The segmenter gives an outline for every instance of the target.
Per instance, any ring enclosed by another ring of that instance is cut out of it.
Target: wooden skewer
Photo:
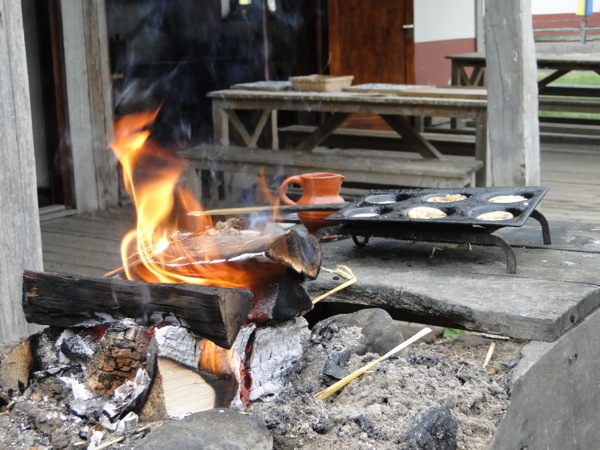
[[[303,205],[285,206],[259,206],[215,209],[203,211],[191,211],[186,214],[192,216],[232,215],[243,214],[248,214],[254,212],[278,210],[279,213],[289,213],[315,211],[338,211],[349,203],[333,203],[331,204]],[[106,279],[120,273],[126,268],[122,266],[103,275]],[[130,255],[130,260],[127,265],[129,267],[140,262],[139,254]],[[180,242],[193,237],[197,233],[193,233],[177,241]]]
[[[334,203],[330,204],[299,205],[287,206],[256,206],[246,207],[224,208],[214,209],[202,211],[191,211],[186,214],[192,216],[228,215],[247,214],[255,212],[276,210],[280,213],[291,213],[309,211],[337,211],[347,205],[346,203]]]
[[[492,341],[489,348],[485,359],[483,364],[483,368],[486,368],[490,361],[494,352],[496,343]]]
[[[426,327],[410,338],[400,344],[381,357],[365,365],[324,390],[321,391],[315,395],[315,398],[319,400],[324,400],[352,381],[365,373],[376,365],[392,356],[431,332],[431,328]]]
[[[334,273],[341,276],[346,279],[346,281],[329,291],[319,296],[312,300],[312,303],[315,304],[321,300],[357,282],[357,278],[352,272],[350,268],[344,265],[338,265],[337,269],[335,270],[324,268],[322,269],[330,273]]]
[[[125,438],[124,436],[120,436],[120,437],[115,438],[105,442],[95,448],[96,450],[100,450],[108,447],[112,445],[120,442],[124,440]]]
[[[191,211],[186,214],[189,216],[200,216],[223,215],[227,215],[246,214],[255,212],[266,211],[271,211],[276,209],[278,207],[270,206],[255,206],[251,207],[225,208],[200,211]]]

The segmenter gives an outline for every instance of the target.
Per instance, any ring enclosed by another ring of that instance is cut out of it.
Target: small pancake
[[[449,195],[431,197],[427,199],[427,202],[436,203],[445,203],[461,201],[466,199],[467,197],[465,195],[459,194],[447,194]]]
[[[426,207],[416,207],[411,209],[408,213],[408,217],[412,219],[436,219],[443,218],[447,216],[447,214],[440,210],[436,208]]]
[[[512,213],[505,211],[494,211],[490,212],[481,214],[477,217],[478,220],[495,221],[508,220],[512,219],[514,217]]]
[[[350,217],[355,218],[360,218],[375,217],[379,216],[379,214],[375,212],[367,212],[363,213],[359,213],[351,215]]]
[[[489,199],[489,202],[494,203],[510,203],[526,201],[528,199],[524,197],[519,195],[507,195],[505,196],[497,196]]]
[[[380,205],[391,204],[396,203],[396,201],[394,200],[382,200],[380,201],[376,201],[372,202],[372,203]]]

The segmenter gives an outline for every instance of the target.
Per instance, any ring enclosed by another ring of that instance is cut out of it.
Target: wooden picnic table
[[[395,85],[361,85],[335,92],[303,92],[290,90],[286,82],[265,83],[257,84],[242,85],[230,89],[211,92],[207,95],[212,99],[215,144],[225,146],[230,145],[230,124],[239,133],[247,147],[255,147],[270,118],[271,145],[274,150],[279,147],[277,117],[278,110],[330,113],[326,121],[294,148],[298,151],[312,151],[345,122],[350,115],[368,113],[377,114],[417,152],[424,158],[443,161],[448,159],[404,117],[409,116],[447,117],[473,119],[476,132],[475,159],[483,162],[484,168],[477,173],[477,185],[485,185],[485,167],[487,148],[487,102],[478,90],[464,89],[453,89],[453,92],[429,86]],[[238,110],[251,110],[262,111],[254,130],[249,131],[238,115]]]
[[[600,97],[600,86],[591,86],[549,85],[551,83],[569,72],[578,70],[585,71],[593,71],[600,74],[600,53],[559,53],[537,52],[536,57],[538,69],[548,69],[553,71],[538,82],[538,91],[540,95]],[[473,52],[469,53],[450,55],[446,57],[452,61],[451,78],[451,84],[457,86],[485,86],[485,76],[486,58],[484,53]],[[472,69],[469,74],[466,69]]]

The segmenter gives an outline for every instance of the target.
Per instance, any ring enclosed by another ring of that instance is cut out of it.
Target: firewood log
[[[237,258],[243,255],[263,255],[275,262],[290,268],[302,278],[315,279],[318,275],[321,263],[321,251],[319,241],[313,236],[301,234],[294,230],[288,230],[279,234],[264,234],[249,230],[240,230],[229,226],[229,220],[223,226],[197,233],[179,236],[163,252],[162,257],[164,261],[176,260],[184,254],[186,263],[181,261],[170,270],[187,273],[187,265],[193,271],[193,267],[198,261],[208,262],[218,260],[226,261]],[[139,254],[134,254],[129,259],[127,265],[136,276],[146,277]],[[119,275],[123,273],[122,268],[111,272],[107,275]],[[158,261],[153,261],[160,266]]]
[[[29,323],[65,327],[105,325],[127,317],[145,325],[171,324],[185,326],[198,336],[206,338],[225,348],[230,348],[249,311],[253,295],[245,290],[186,284],[149,283],[115,278],[99,279],[60,274],[26,271],[23,277],[23,310]]]

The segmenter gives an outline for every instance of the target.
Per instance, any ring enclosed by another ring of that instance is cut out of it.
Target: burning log
[[[26,271],[23,277],[23,309],[28,322],[44,325],[67,327],[103,325],[127,318],[131,318],[145,325],[170,324],[184,326],[199,336],[206,338],[223,347],[230,348],[250,309],[252,294],[246,290],[182,284],[149,283],[116,279],[98,279],[56,274]]]
[[[175,242],[166,250],[164,254],[175,255],[186,255],[190,261],[188,266],[200,261],[213,264],[215,260],[230,262],[235,261],[239,262],[263,255],[272,261],[292,269],[302,278],[315,279],[318,275],[321,262],[320,242],[314,237],[309,235],[302,235],[294,230],[289,230],[284,233],[276,235],[262,234],[255,231],[230,228],[231,220],[212,232],[186,236]],[[172,271],[184,270],[186,265],[175,265],[169,266]]]

